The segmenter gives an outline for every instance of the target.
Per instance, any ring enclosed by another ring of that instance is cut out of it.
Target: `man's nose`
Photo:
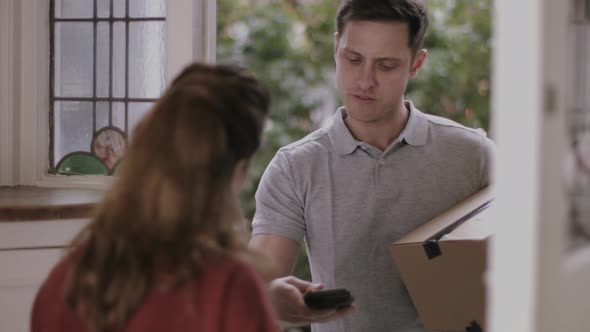
[[[369,65],[366,65],[361,68],[358,79],[358,84],[360,89],[365,90],[372,88],[377,85],[376,76],[376,75],[375,71],[373,67]]]

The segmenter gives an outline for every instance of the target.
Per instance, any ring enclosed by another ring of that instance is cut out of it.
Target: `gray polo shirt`
[[[328,127],[315,131],[304,138],[280,149],[265,171],[256,194],[256,211],[253,222],[253,234],[272,233],[300,242],[305,240],[309,257],[313,281],[324,283],[326,288],[343,287],[350,289],[354,296],[357,312],[341,320],[312,325],[315,332],[360,331],[416,332],[424,330],[414,307],[388,250],[389,244],[487,185],[490,180],[490,171],[494,146],[482,130],[471,129],[449,120],[420,112],[409,102],[405,102],[411,113],[405,128],[397,139],[384,151],[355,139],[344,123],[345,109],[339,109]]]

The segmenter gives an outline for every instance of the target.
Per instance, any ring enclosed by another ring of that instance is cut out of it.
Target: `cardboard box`
[[[390,251],[426,329],[430,331],[461,331],[478,332],[483,331],[486,323],[485,315],[486,289],[483,278],[486,269],[488,241],[492,233],[488,208],[491,204],[493,196],[492,188],[486,188],[408,234],[390,246]]]

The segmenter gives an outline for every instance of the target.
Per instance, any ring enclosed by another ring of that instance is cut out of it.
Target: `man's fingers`
[[[322,284],[314,283],[305,291],[316,291],[320,290],[324,288],[324,285]]]
[[[351,313],[354,309],[353,307],[340,309],[314,310],[306,306],[303,294],[307,291],[315,291],[323,288],[323,284],[313,283],[291,276],[273,280],[270,284],[269,289],[270,295],[283,326],[302,326],[310,324],[308,323],[331,321],[342,317]]]
[[[291,285],[295,286],[301,293],[312,290],[318,290],[323,288],[323,284],[313,283],[291,276],[285,278],[285,281]]]

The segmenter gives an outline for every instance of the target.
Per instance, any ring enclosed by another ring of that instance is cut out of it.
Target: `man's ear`
[[[339,36],[338,32],[335,32],[334,35],[334,59],[336,59],[337,51],[338,50]]]
[[[423,65],[426,59],[427,55],[427,50],[425,49],[420,49],[422,50],[418,51],[414,57],[411,70],[410,73],[410,78],[412,78],[416,76],[416,75]]]

